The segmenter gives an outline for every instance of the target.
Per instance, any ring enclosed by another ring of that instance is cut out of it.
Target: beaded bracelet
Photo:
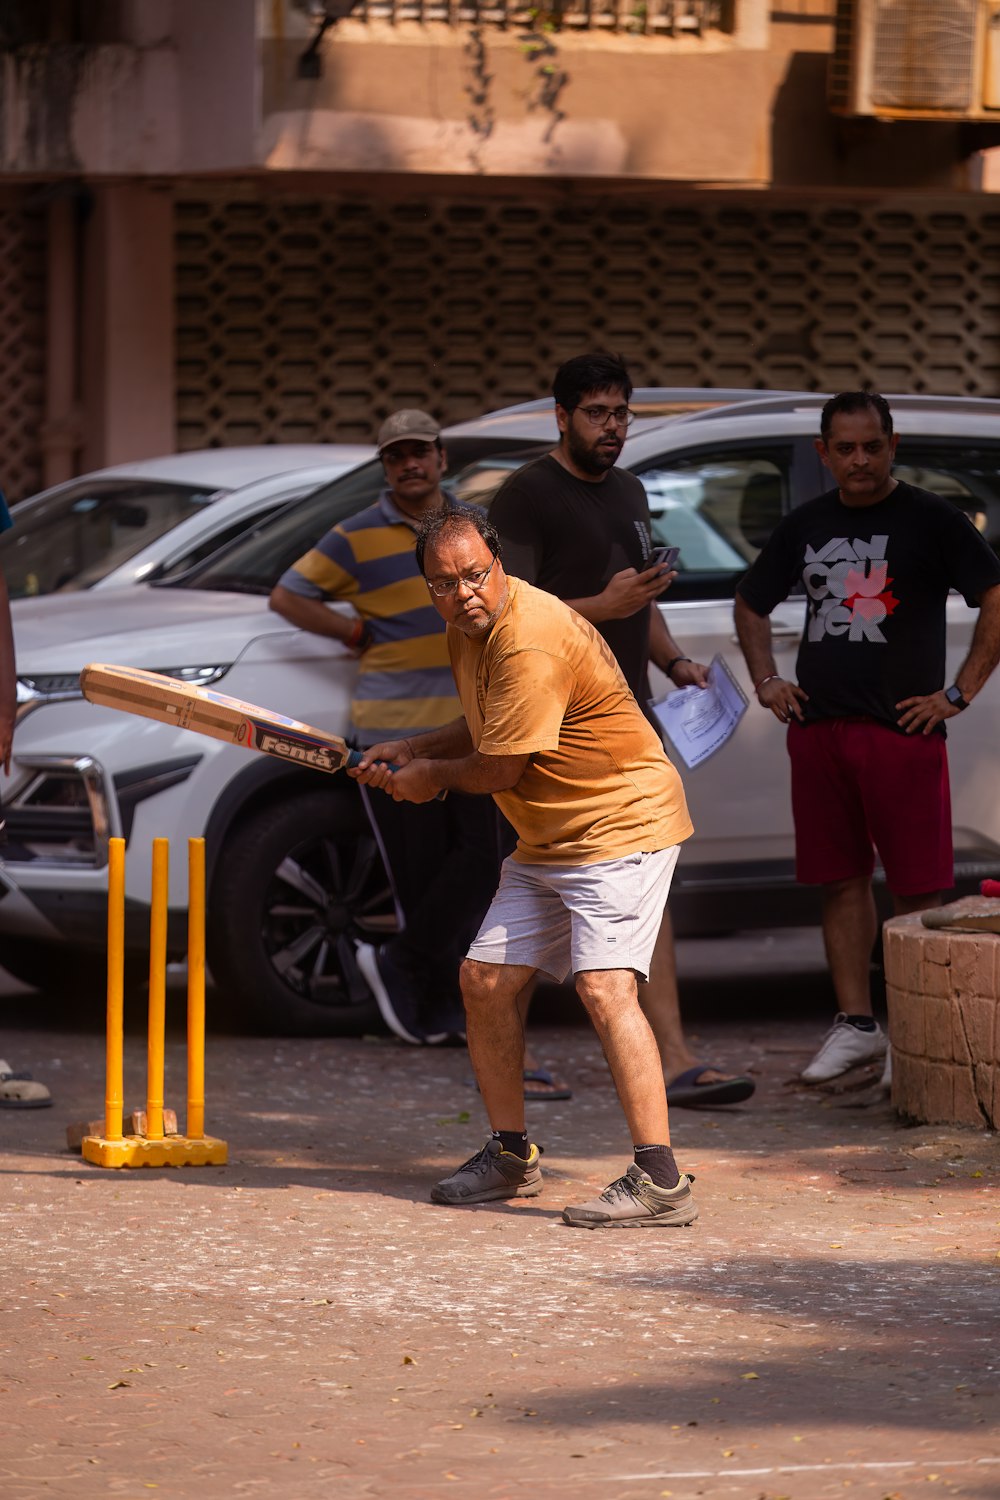
[[[672,672],[676,665],[682,662],[690,662],[692,659],[685,656],[677,656],[668,663],[665,669],[665,673],[668,677],[672,677]]]

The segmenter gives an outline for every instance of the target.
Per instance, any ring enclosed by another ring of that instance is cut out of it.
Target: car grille
[[[15,763],[20,779],[14,792],[7,795],[5,810],[8,841],[2,852],[5,863],[42,862],[64,866],[103,867],[107,864],[109,835],[116,831],[129,840],[136,811],[141,802],[187,780],[202,758],[197,754],[141,766],[115,776],[110,786],[100,764],[89,757],[15,756]]]
[[[2,852],[6,863],[23,863],[41,860],[61,865],[103,867],[107,862],[108,837],[110,832],[109,809],[104,772],[91,757],[28,756],[17,756],[16,764],[23,777],[5,805],[7,843]]]

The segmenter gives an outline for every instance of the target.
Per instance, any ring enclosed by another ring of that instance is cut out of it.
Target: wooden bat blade
[[[168,724],[329,773],[358,764],[361,758],[342,738],[252,704],[157,673],[127,667],[92,662],[81,671],[80,686],[87,701]]]

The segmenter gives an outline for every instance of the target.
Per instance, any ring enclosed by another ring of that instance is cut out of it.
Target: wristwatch
[[[956,683],[945,689],[945,697],[951,705],[960,711],[965,710],[969,705]]]

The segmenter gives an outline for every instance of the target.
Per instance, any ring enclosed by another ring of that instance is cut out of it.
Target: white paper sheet
[[[661,699],[652,701],[650,706],[672,745],[680,762],[689,770],[697,767],[728,742],[746,711],[748,700],[721,655],[716,655],[709,665],[708,688],[691,687],[673,691]]]

